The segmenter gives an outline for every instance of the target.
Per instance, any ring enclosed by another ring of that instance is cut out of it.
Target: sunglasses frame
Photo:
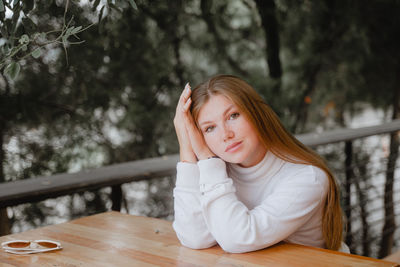
[[[40,239],[36,240],[12,240],[1,243],[2,248],[7,252],[15,254],[28,254],[44,252],[63,249],[62,248],[61,243],[51,240]],[[29,244],[25,247],[10,247],[9,244],[15,243],[19,243],[17,242],[23,243],[27,243]],[[44,242],[53,244],[56,247],[52,247],[48,248],[40,245],[39,243],[44,243]]]

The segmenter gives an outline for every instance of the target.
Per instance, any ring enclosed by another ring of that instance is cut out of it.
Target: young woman
[[[342,214],[339,201],[339,192],[333,176],[321,158],[286,131],[273,111],[249,84],[237,77],[228,75],[218,75],[199,85],[192,91],[187,83],[178,103],[174,123],[180,147],[180,161],[177,165],[177,179],[174,191],[175,207],[175,217],[173,226],[182,245],[196,249],[211,247],[217,243],[227,252],[240,253],[261,249],[283,241],[348,252],[348,248],[342,241]]]

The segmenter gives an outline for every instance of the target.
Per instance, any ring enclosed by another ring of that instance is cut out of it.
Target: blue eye
[[[232,113],[229,118],[231,120],[235,119],[241,115],[237,112],[233,113]]]

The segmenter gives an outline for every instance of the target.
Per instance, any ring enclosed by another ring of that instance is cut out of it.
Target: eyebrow
[[[232,108],[233,110],[234,106],[233,104],[231,105],[223,112],[223,116],[225,116],[227,112],[228,113]],[[213,123],[213,121],[205,121],[200,123],[199,122],[199,126],[204,126],[202,125]]]

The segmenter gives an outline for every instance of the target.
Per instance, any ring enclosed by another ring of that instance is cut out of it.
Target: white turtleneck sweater
[[[185,246],[196,249],[207,248],[218,243],[226,252],[239,253],[261,249],[283,241],[317,247],[324,248],[324,244],[321,221],[324,201],[329,187],[329,182],[325,173],[320,169],[310,165],[294,164],[282,160],[268,151],[263,160],[253,167],[243,168],[236,164],[226,164],[222,159],[214,158],[200,161],[196,164],[179,162],[177,166],[177,178],[174,193],[175,216],[173,227],[181,243]],[[343,244],[341,251],[348,251],[347,246]]]

